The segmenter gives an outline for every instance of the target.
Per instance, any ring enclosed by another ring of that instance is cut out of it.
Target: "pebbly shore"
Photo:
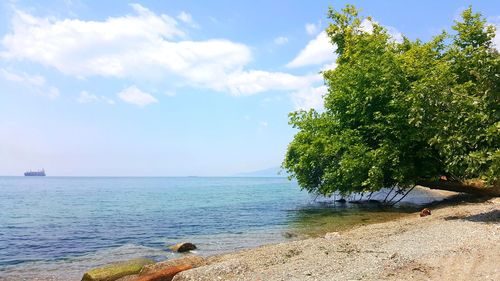
[[[206,261],[206,265],[178,273],[173,280],[178,281],[231,280],[410,280],[500,280],[500,268],[497,263],[500,259],[500,198],[494,198],[486,201],[473,203],[467,202],[431,208],[432,215],[420,217],[419,213],[394,221],[363,226],[343,232],[328,233],[323,238],[315,238],[264,246],[239,252],[210,257]]]

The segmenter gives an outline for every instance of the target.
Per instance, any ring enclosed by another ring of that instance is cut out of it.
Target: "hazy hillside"
[[[234,174],[234,176],[245,177],[286,177],[287,175],[288,174],[279,167],[273,167],[271,168],[265,169],[251,172]]]

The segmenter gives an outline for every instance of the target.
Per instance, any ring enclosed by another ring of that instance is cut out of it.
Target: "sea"
[[[420,205],[443,199],[424,190],[416,190],[396,208],[382,208],[375,206],[335,202],[332,198],[319,198],[301,190],[296,182],[280,177],[98,177],[0,177],[0,280],[80,280],[84,272],[91,268],[114,262],[144,257],[159,261],[180,256],[170,251],[168,246],[185,241],[194,243],[198,248],[194,253],[205,256],[298,239],[323,235],[327,232],[344,230],[359,225],[395,219],[418,209]]]

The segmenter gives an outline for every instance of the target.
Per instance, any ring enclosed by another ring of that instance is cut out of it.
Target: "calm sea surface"
[[[403,208],[387,211],[347,204],[341,205],[325,201],[317,200],[299,189],[297,184],[284,178],[135,178],[43,177],[0,177],[0,280],[32,280],[35,276],[43,280],[80,280],[83,273],[89,268],[116,261],[139,257],[147,257],[158,260],[175,257],[166,246],[183,241],[191,241],[199,247],[198,254],[207,255],[272,243],[349,227],[353,225],[386,220],[397,217],[413,209]],[[437,199],[424,192],[417,192],[409,199],[418,204]]]

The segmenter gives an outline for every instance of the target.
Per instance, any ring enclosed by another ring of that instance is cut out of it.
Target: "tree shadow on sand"
[[[456,220],[461,219],[470,221],[474,222],[489,223],[499,223],[500,221],[500,211],[499,209],[495,209],[488,212],[472,215],[466,216],[468,215],[461,215],[449,216],[443,219],[448,220]]]

